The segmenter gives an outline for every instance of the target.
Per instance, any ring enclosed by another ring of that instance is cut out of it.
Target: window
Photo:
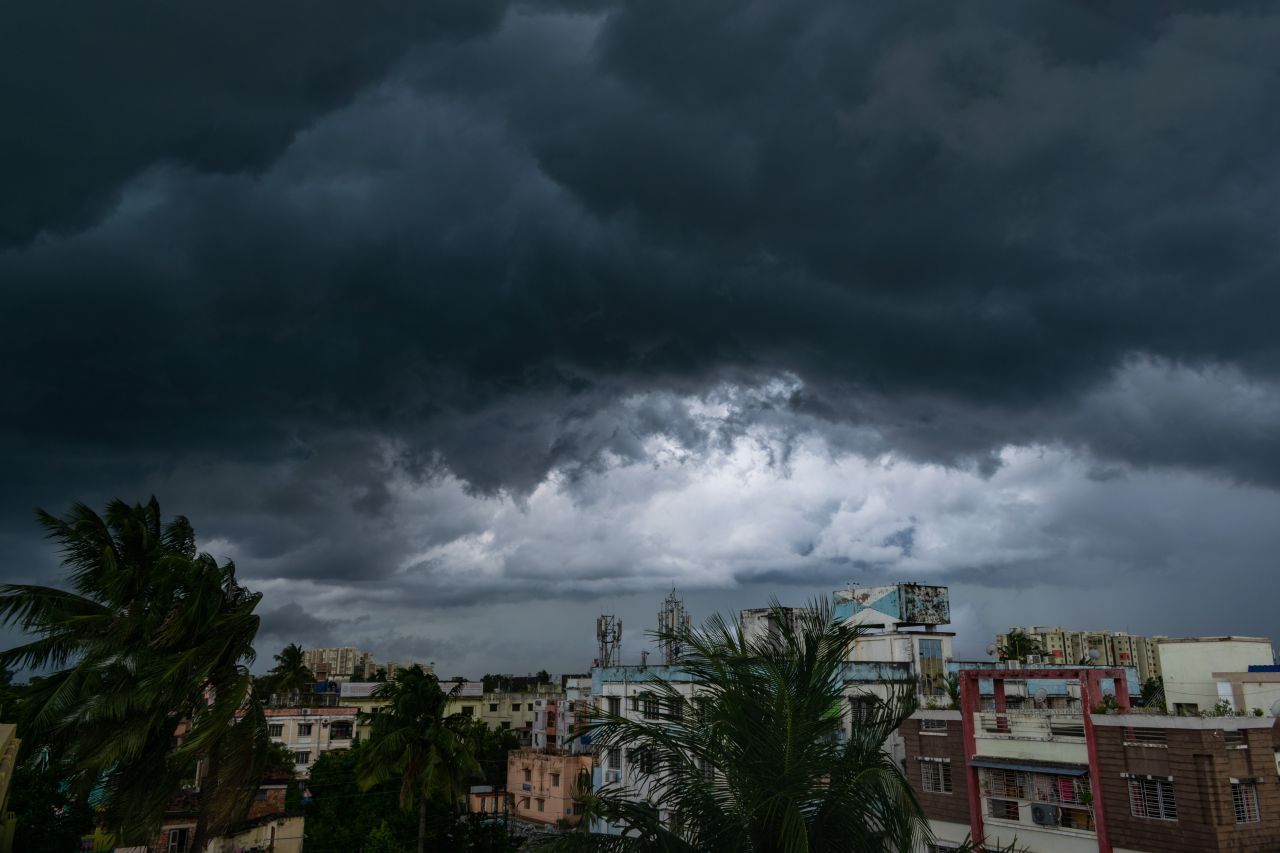
[[[994,798],[988,800],[988,816],[996,818],[1016,821],[1019,820],[1019,804],[1015,801]]]
[[[511,730],[511,722],[506,720],[500,722],[501,729],[506,730]]]
[[[668,708],[668,713],[671,718],[675,720],[682,720],[685,702],[682,697],[674,697],[667,702]]]
[[[493,713],[498,711],[498,703],[489,703],[489,712]]]
[[[944,719],[923,719],[921,722],[921,731],[941,732],[945,733],[947,730],[947,721]]]
[[[644,719],[649,720],[655,720],[659,718],[659,702],[657,697],[650,693],[645,693],[640,695],[641,707],[641,712]]]
[[[621,768],[621,747],[610,747],[608,751],[608,768],[617,770]]]
[[[1243,730],[1227,730],[1223,732],[1224,744],[1229,747],[1245,747],[1246,744]]]
[[[1243,782],[1232,782],[1231,786],[1235,820],[1237,824],[1259,822],[1260,818],[1256,788],[1256,783],[1251,781]]]
[[[952,793],[951,767],[949,762],[929,761],[921,760],[922,787],[924,791],[934,793]]]
[[[474,715],[475,707],[472,705],[466,705],[461,708],[462,716],[467,717],[473,717]]]
[[[313,723],[299,723],[297,726],[297,733],[298,737],[310,737],[312,734]]]
[[[874,719],[878,703],[876,697],[866,696],[850,697],[851,723],[855,727],[869,723]]]
[[[1142,778],[1130,778],[1129,783],[1129,793],[1132,815],[1140,817],[1164,820],[1177,820],[1177,812],[1172,781]]]
[[[552,787],[559,787],[560,783],[560,773],[551,773]]]
[[[545,811],[545,800],[541,798],[537,798],[537,811],[541,812]]]
[[[189,827],[169,829],[167,844],[167,848],[166,853],[186,853],[189,842]]]
[[[297,751],[293,753],[294,759],[294,763],[298,765],[307,765],[310,761],[310,751],[303,750],[305,751]]]
[[[531,770],[527,768],[523,770],[523,782],[531,782]]]
[[[648,775],[653,773],[654,763],[652,750],[643,746],[630,751],[628,758],[640,773]]]
[[[695,713],[699,723],[704,725],[709,723],[712,715],[712,700],[706,697],[698,697],[694,699]]]
[[[511,709],[513,713],[519,712],[520,708],[520,703],[512,703]]]
[[[275,723],[268,725],[268,731],[269,737],[283,737],[283,724]]]
[[[534,705],[531,701],[530,703],[527,703],[527,710],[529,711],[533,711],[534,709]]]
[[[1163,728],[1134,726],[1125,729],[1125,742],[1144,744],[1167,744],[1167,731]]]
[[[607,713],[614,716],[621,716],[621,698],[612,696],[607,698]]]
[[[330,740],[350,739],[352,736],[352,723],[349,721],[337,721],[331,724]]]
[[[521,799],[520,804],[520,809],[525,810],[529,810],[530,808],[531,799],[527,797]]]

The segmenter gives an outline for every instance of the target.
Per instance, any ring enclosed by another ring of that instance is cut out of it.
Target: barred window
[[[669,716],[675,720],[679,720],[683,718],[685,700],[681,697],[672,697],[667,702]]]
[[[621,768],[621,748],[616,746],[608,748],[608,768],[616,770]]]
[[[1129,779],[1129,792],[1132,815],[1140,817],[1173,821],[1177,821],[1177,812],[1172,781],[1151,779]]]
[[[283,724],[268,724],[268,733],[269,737],[283,737]]]
[[[1020,771],[997,769],[984,769],[982,777],[983,793],[989,796],[1009,799],[1026,800],[1030,799],[1027,774]]]
[[[1011,820],[1019,820],[1019,804],[1014,800],[994,799],[988,799],[988,816],[996,818]]]
[[[943,719],[923,719],[921,722],[921,729],[924,731],[938,731],[945,732],[947,729],[947,721]]]
[[[930,761],[920,761],[921,769],[922,787],[924,791],[934,793],[953,793],[950,763]]]
[[[1148,744],[1167,744],[1167,731],[1161,728],[1153,727],[1135,727],[1126,727],[1125,734],[1125,741]]]
[[[1242,746],[1246,745],[1244,734],[1243,730],[1227,730],[1223,732],[1224,743],[1228,746]]]
[[[1231,786],[1234,811],[1236,823],[1251,823],[1260,821],[1260,817],[1257,797],[1256,782],[1233,782]]]
[[[849,697],[851,713],[851,722],[854,727],[870,723],[874,720],[879,702],[877,698],[873,696]]]
[[[649,720],[655,720],[659,718],[660,711],[658,698],[653,693],[642,693],[639,698],[641,706],[641,712],[644,719]]]

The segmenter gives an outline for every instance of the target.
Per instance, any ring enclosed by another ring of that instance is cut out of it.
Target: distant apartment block
[[[304,662],[318,681],[329,680],[363,680],[374,676],[372,655],[353,647],[330,647],[304,650],[303,655]]]
[[[1130,708],[1126,673],[1119,668],[1067,667],[1026,672],[1015,669],[962,670],[961,710],[919,711],[901,727],[906,747],[906,772],[936,837],[923,851],[956,850],[969,837],[993,846],[1015,843],[1018,850],[1060,853],[1164,853],[1168,851],[1267,851],[1280,849],[1280,786],[1277,782],[1276,750],[1280,746],[1275,717],[1190,717],[1132,712]],[[1056,677],[1077,685],[1081,700],[1074,708],[1011,708],[1006,701],[1006,681]],[[981,682],[989,683],[993,701],[983,707]]]
[[[1092,665],[1136,667],[1140,683],[1160,676],[1162,671],[1157,649],[1158,643],[1165,638],[1158,636],[1146,637],[1115,631],[1075,631],[1060,627],[1031,626],[1026,628],[1013,628],[1007,633],[996,635],[996,646],[1006,646],[1010,632],[1020,631],[1037,642],[1042,650],[1040,663],[1062,666]]]

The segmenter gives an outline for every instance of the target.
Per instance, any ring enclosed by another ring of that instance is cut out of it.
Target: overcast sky
[[[262,658],[286,643],[362,645],[381,657],[433,659],[444,674],[582,670],[591,663],[595,614],[622,614],[626,660],[636,658],[672,584],[684,592],[694,615],[810,598],[851,582],[913,580],[951,585],[960,655],[979,657],[997,629],[1033,623],[1171,634],[1274,634],[1280,528],[1280,13],[1274,2],[894,2],[703,0],[418,3],[287,0],[183,4],[129,0],[115,3],[0,5],[0,580],[59,582],[58,562],[32,511],[157,496],[166,512],[190,516],[206,551],[235,560],[242,579],[263,593]]]

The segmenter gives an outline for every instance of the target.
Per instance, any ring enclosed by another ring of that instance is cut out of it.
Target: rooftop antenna
[[[668,665],[675,664],[684,651],[684,646],[679,638],[691,626],[691,617],[685,610],[683,599],[679,597],[674,588],[664,601],[658,615],[659,649],[663,662]]]
[[[597,636],[599,652],[599,666],[606,667],[619,665],[621,661],[621,647],[622,623],[620,619],[611,614],[601,614],[597,620]]]

